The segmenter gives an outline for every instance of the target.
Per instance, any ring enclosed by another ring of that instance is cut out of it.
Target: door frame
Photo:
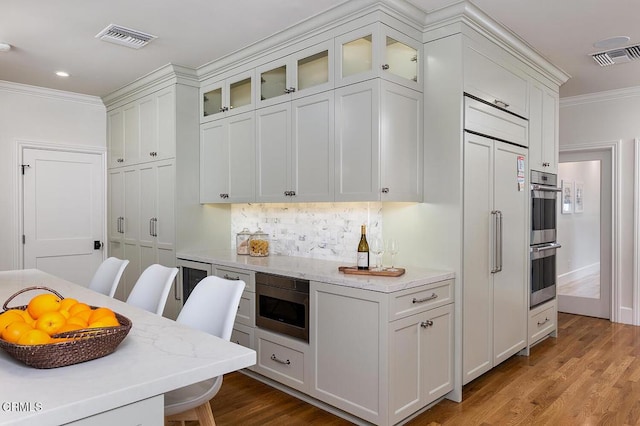
[[[621,202],[619,190],[621,179],[620,171],[621,157],[621,140],[611,141],[566,145],[561,145],[559,148],[560,153],[571,153],[595,151],[608,151],[611,156],[612,207],[611,216],[611,222],[612,248],[611,259],[610,321],[631,324],[634,319],[633,316],[638,314],[638,305],[634,299],[632,309],[621,307],[620,275],[621,271],[621,261],[620,254],[622,250],[621,246],[620,229],[620,222]],[[634,287],[638,286],[636,281]],[[637,294],[635,287],[634,294]]]
[[[639,292],[640,286],[640,262],[637,260],[640,253],[640,139],[635,137],[634,142],[634,228],[634,239],[633,244],[634,248],[633,265],[633,320],[632,325],[640,325],[640,296]]]
[[[107,236],[107,177],[107,152],[106,147],[96,147],[68,144],[64,144],[23,140],[17,140],[14,148],[16,162],[14,189],[14,216],[16,225],[15,230],[14,246],[15,254],[14,259],[17,259],[17,265],[13,265],[15,269],[24,269],[24,256],[22,240],[22,236],[24,233],[24,192],[24,186],[21,167],[23,163],[23,155],[25,149],[35,149],[52,151],[100,155],[101,172],[103,176],[103,200],[104,210],[102,227],[103,239],[106,243]],[[103,250],[103,259],[106,255],[106,250]]]

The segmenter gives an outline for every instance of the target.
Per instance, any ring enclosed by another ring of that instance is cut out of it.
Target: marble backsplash
[[[270,254],[342,261],[355,264],[357,247],[360,237],[360,228],[362,224],[367,225],[367,238],[370,244],[374,237],[382,236],[382,202],[361,202],[359,203],[315,203],[275,204],[267,203],[231,204],[231,248],[236,250],[236,234],[246,227],[253,233],[259,228],[270,236]]]

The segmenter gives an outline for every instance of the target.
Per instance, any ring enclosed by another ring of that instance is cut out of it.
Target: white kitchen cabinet
[[[454,322],[453,305],[449,304],[414,315],[390,323],[389,337],[390,341],[389,368],[390,424],[397,423],[453,389],[453,366],[454,344],[453,336]]]
[[[422,94],[415,91],[381,79],[374,79],[337,89],[335,110],[336,122],[336,178],[335,201],[421,201],[423,189],[422,165],[423,161],[422,122]]]
[[[222,118],[232,115],[250,111],[256,107],[253,101],[254,93],[254,70],[250,70],[233,75],[219,81],[207,84],[200,89],[200,122],[203,123]]]
[[[333,90],[256,110],[256,143],[257,161],[256,200],[262,202],[316,202],[333,200],[334,153],[334,97]]]
[[[309,344],[300,340],[289,338],[283,335],[269,332],[256,327],[254,336],[255,342],[255,349],[257,353],[257,361],[253,371],[284,384],[296,390],[303,392],[308,393],[311,379],[311,368],[309,361]]]
[[[529,86],[529,138],[530,142],[529,146],[530,168],[534,170],[553,173],[557,173],[558,155],[559,151],[558,136],[559,97],[557,92],[550,89],[543,84],[535,80],[531,80]]]
[[[528,333],[528,345],[533,346],[534,345],[546,337],[550,335],[556,336],[557,330],[557,304],[555,299],[547,302],[533,308],[529,312]]]
[[[131,260],[126,269],[116,295],[121,300],[125,300],[142,271],[151,264],[158,263],[168,266],[175,266],[175,215],[174,211],[175,183],[175,169],[172,159],[147,164],[143,166],[133,166],[109,170],[109,239],[110,255]]]
[[[109,111],[108,116],[108,155],[110,168],[126,166],[175,157],[175,88],[171,86],[150,94]]]
[[[463,383],[469,382],[526,347],[528,306],[527,299],[528,267],[527,210],[529,193],[524,185],[519,189],[517,175],[519,161],[524,163],[522,171],[524,176],[527,150],[519,147],[465,132],[464,157],[464,210],[463,278]]]
[[[493,105],[528,119],[528,105],[527,101],[528,81],[527,75],[512,65],[516,60],[498,49],[492,48],[468,39],[464,49],[464,91]]]
[[[418,91],[422,91],[421,58],[421,45],[416,38],[412,38],[401,32],[382,23],[378,22],[340,35],[335,38],[336,52],[336,86],[344,86],[377,77],[386,79]]]
[[[261,108],[283,102],[287,102],[302,97],[311,95],[333,89],[334,68],[333,47],[332,41],[325,41],[271,62],[257,67],[256,71],[260,84],[257,89],[256,107]]]
[[[375,424],[390,425],[401,421],[451,391],[454,383],[454,350],[453,281],[448,280],[392,293],[383,293],[322,283],[311,282],[311,326],[310,341],[314,363],[311,396]]]
[[[200,125],[200,203],[228,203],[251,202],[255,200],[255,128],[254,111],[245,113]]]

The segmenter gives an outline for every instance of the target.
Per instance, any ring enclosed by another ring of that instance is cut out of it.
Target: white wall
[[[618,278],[620,285],[620,293],[618,297],[620,307],[619,322],[632,323],[633,310],[634,206],[634,139],[640,136],[640,88],[631,88],[626,90],[597,93],[597,94],[561,99],[560,112],[560,148],[583,144],[620,141],[621,158],[619,186],[620,194],[620,274]]]
[[[100,98],[0,81],[0,198],[2,202],[0,206],[0,270],[15,269],[19,267],[16,239],[19,229],[19,222],[16,203],[19,174],[19,168],[17,162],[17,142],[33,142],[71,146],[83,146],[106,149],[106,111]]]
[[[581,182],[583,186],[583,212],[575,212],[575,204],[573,204],[574,210],[569,214],[560,214],[561,203],[558,203],[558,230],[557,241],[562,244],[562,249],[557,252],[557,273],[562,283],[562,277],[576,274],[583,270],[591,270],[599,267],[600,257],[600,181],[601,169],[599,160],[561,163],[558,169],[558,178],[564,182],[571,182],[574,186],[574,199],[576,195],[576,183]]]

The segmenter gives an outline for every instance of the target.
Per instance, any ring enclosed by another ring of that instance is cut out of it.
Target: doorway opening
[[[558,209],[558,242],[562,244],[562,249],[558,251],[557,263],[558,285],[558,310],[562,312],[611,319],[612,259],[613,181],[611,150],[589,150],[585,151],[561,152],[558,170],[558,178],[561,183],[562,193]]]

